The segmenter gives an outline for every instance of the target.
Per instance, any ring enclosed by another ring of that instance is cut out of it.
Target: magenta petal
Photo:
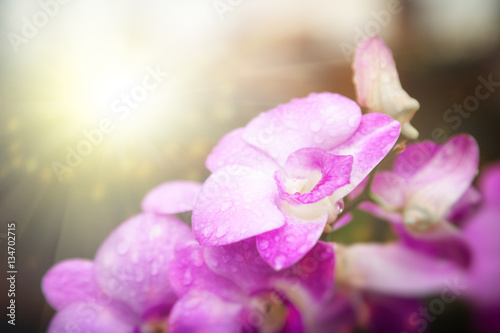
[[[142,213],[131,218],[115,229],[99,248],[95,258],[95,275],[101,289],[114,298],[122,301],[141,315],[152,309],[161,307],[167,309],[174,303],[177,298],[170,285],[168,267],[174,253],[174,247],[178,243],[192,239],[192,235],[188,226],[176,218],[148,213]]]
[[[308,291],[309,295],[314,297],[315,304],[332,296],[334,281],[334,276],[335,260],[333,247],[331,243],[317,242],[312,249],[303,256],[296,264],[281,271],[279,279],[276,280],[282,288],[290,291],[290,297],[293,298],[294,288],[302,288]],[[301,306],[308,306],[306,303]],[[307,311],[307,309],[302,310]]]
[[[496,206],[484,208],[473,217],[465,226],[463,231],[471,247],[473,256],[469,279],[470,279],[468,293],[475,301],[485,306],[489,306],[493,304],[500,304],[500,288],[497,287],[500,280],[500,263],[498,257],[500,253],[500,243],[498,239],[500,232],[500,209]]]
[[[263,259],[267,261],[275,270],[280,270],[283,268],[291,266],[301,259],[317,242],[321,235],[327,222],[328,214],[326,213],[314,220],[304,220],[286,214],[286,224],[281,228],[264,233],[256,237],[257,247]]]
[[[211,293],[206,291],[197,291],[195,290],[181,298],[174,306],[168,320],[169,324],[167,332],[172,333],[199,332],[201,333],[218,332],[245,332],[239,319],[239,315],[243,307],[240,303],[234,303],[226,301]]]
[[[464,271],[457,265],[452,262],[424,254],[406,247],[401,244],[396,243],[387,245],[373,244],[352,245],[346,248],[342,255],[343,266],[341,266],[342,278],[353,287],[398,296],[421,296],[440,292],[446,285],[446,281],[460,280],[465,281]]]
[[[329,152],[336,155],[353,155],[353,162],[350,183],[336,191],[335,196],[340,199],[350,193],[373,169],[390,151],[397,140],[400,132],[400,124],[389,116],[383,114],[371,113],[363,116],[359,127],[349,140]]]
[[[490,205],[495,205],[500,206],[500,162],[495,164],[491,165],[486,168],[482,170],[481,177],[479,182],[479,186],[484,197],[485,204]]]
[[[207,265],[213,272],[232,281],[248,293],[265,289],[270,287],[270,278],[276,272],[263,260],[256,247],[255,238],[251,238],[237,243],[224,246],[206,248],[204,252]]]
[[[193,210],[192,220],[193,232],[197,240],[204,246],[216,246],[229,244],[281,227],[284,223],[285,218],[276,205],[278,195],[275,182],[271,176],[245,166],[228,166],[218,170],[205,181],[202,191]]]
[[[226,299],[232,299],[238,295],[240,291],[236,285],[231,281],[214,273],[205,263],[204,252],[205,248],[200,246],[196,240],[182,245],[178,247],[175,252],[175,257],[171,262],[169,271],[171,284],[177,295],[181,296],[185,294],[191,289],[211,291]]]
[[[242,165],[270,173],[279,168],[275,161],[263,151],[249,144],[242,139],[243,128],[239,128],[234,130],[223,137],[207,158],[206,165],[209,170],[213,172],[227,165]]]
[[[349,183],[353,160],[352,156],[342,156],[330,154],[320,148],[305,148],[293,153],[288,159],[285,168],[292,178],[301,177],[308,178],[307,172],[310,173],[316,171],[321,173],[321,178],[311,190],[304,193],[298,192],[288,193],[286,187],[285,180],[280,170],[276,170],[275,179],[278,186],[278,191],[281,199],[293,204],[300,203],[307,204],[316,202],[334,193],[335,190]]]
[[[59,263],[50,269],[43,278],[42,283],[42,289],[46,299],[51,306],[58,311],[70,304],[74,302],[90,301],[97,298],[99,291],[98,287],[94,279],[94,266],[93,261],[81,259],[71,259]]]
[[[345,141],[354,133],[360,122],[361,114],[359,106],[353,101],[343,96],[324,92],[311,94],[306,98],[295,99],[286,104],[280,105],[274,109],[261,114],[250,122],[245,128],[243,135],[243,139],[252,145],[265,151],[283,166],[289,155],[298,149],[309,147],[318,147],[329,150]]]
[[[455,204],[451,208],[446,217],[446,220],[452,222],[457,222],[459,223],[466,220],[476,209],[479,205],[482,198],[480,192],[471,185]]]
[[[184,212],[191,211],[193,208],[195,200],[201,189],[202,184],[197,182],[185,181],[174,181],[161,184],[149,192],[142,201],[142,211],[168,215]]]
[[[436,221],[444,217],[446,213],[450,210],[452,206],[465,192],[469,187],[477,172],[479,154],[479,150],[476,142],[470,135],[460,135],[451,139],[443,145],[439,149],[425,166],[416,172],[409,182],[405,212],[408,217],[413,210],[417,215],[424,211],[430,220]]]
[[[394,163],[393,172],[403,178],[407,179],[414,175],[418,171],[422,168],[431,160],[434,155],[440,148],[440,146],[433,142],[429,141],[425,141],[425,142],[408,145],[402,153],[398,155]]]
[[[49,333],[74,332],[97,333],[136,333],[135,328],[139,323],[138,318],[131,317],[118,312],[115,309],[92,302],[80,302],[73,303],[56,313],[51,322],[47,331]]]

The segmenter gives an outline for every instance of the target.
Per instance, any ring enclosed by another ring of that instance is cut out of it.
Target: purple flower
[[[195,241],[178,248],[176,252],[176,260],[172,261],[170,268],[172,286],[180,298],[173,308],[168,322],[173,332],[329,332],[347,323],[338,316],[344,311],[333,303],[334,259],[332,245],[319,242],[296,264],[286,269],[276,272],[262,259],[257,250],[254,237],[234,244],[218,247],[202,247]]]
[[[231,244],[255,236],[259,253],[274,269],[282,269],[299,261],[317,242],[327,223],[332,223],[341,210],[342,198],[358,185],[391,149],[399,135],[400,125],[389,116],[373,113],[362,116],[358,105],[346,97],[329,93],[320,93],[292,101],[260,115],[251,121],[246,127],[237,129],[223,137],[207,159],[206,165],[213,173],[204,184],[193,210],[193,232],[197,240],[204,246],[217,246]]]
[[[167,327],[167,317],[177,298],[169,279],[169,264],[173,259],[175,245],[193,240],[191,230],[185,223],[167,214],[190,210],[200,184],[185,182],[165,183],[149,193],[142,204],[145,212],[130,218],[113,231],[100,247],[93,261],[82,259],[74,259],[63,261],[52,268],[43,278],[42,289],[48,302],[57,312],[51,322],[48,332],[94,332],[98,333],[143,332],[164,331]]]

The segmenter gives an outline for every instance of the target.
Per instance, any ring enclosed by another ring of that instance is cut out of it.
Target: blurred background
[[[403,86],[422,105],[412,123],[421,133],[420,139],[431,139],[434,129],[441,129],[447,136],[466,131],[477,139],[481,148],[481,166],[499,158],[500,88],[493,87],[489,96],[464,116],[452,120],[444,116],[447,110],[473,96],[482,78],[500,82],[500,3],[496,0],[425,0],[413,1],[357,0],[345,1],[181,0],[174,1],[74,0],[0,1],[0,234],[2,267],[6,267],[6,224],[17,221],[17,258],[16,327],[6,326],[5,317],[0,325],[2,332],[45,332],[53,312],[43,298],[40,288],[41,277],[54,263],[72,257],[92,258],[99,245],[118,224],[140,211],[141,198],[152,188],[165,181],[179,179],[203,181],[209,175],[203,163],[211,149],[225,133],[246,123],[259,113],[294,98],[307,96],[311,92],[331,91],[355,98],[350,62],[356,45],[362,39],[378,33],[393,50]],[[454,327],[455,332],[467,332],[467,309],[457,305],[449,308],[432,325],[435,332],[448,331],[442,327]],[[378,224],[345,235],[363,240],[376,233]],[[7,280],[1,278],[1,308],[7,305]]]

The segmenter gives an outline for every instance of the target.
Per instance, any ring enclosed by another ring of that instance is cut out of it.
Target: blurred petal
[[[465,192],[469,187],[477,172],[479,154],[479,150],[476,141],[468,135],[461,135],[453,138],[440,147],[440,148],[425,165],[410,179],[407,194],[407,200],[404,215],[404,219],[405,223],[419,227],[419,225],[431,225],[443,218],[453,205]]]
[[[361,110],[355,102],[343,96],[326,92],[324,93],[314,93],[305,98],[295,99],[288,103],[279,106],[254,118],[244,129],[243,138],[248,143],[265,151],[282,166],[290,154],[299,149],[309,147],[318,147],[329,150],[348,139],[358,127],[361,117]]]
[[[483,199],[486,205],[500,205],[500,163],[496,163],[489,166],[482,170],[481,175],[479,182],[479,186],[484,197]]]
[[[394,163],[393,172],[399,176],[405,179],[409,179],[410,178],[430,161],[436,152],[440,149],[439,145],[433,142],[429,141],[408,145],[406,146],[405,150],[398,155]]]
[[[418,313],[419,309],[423,304],[420,300],[415,299],[388,297],[383,295],[375,294],[370,294],[364,298],[369,310],[369,323],[366,331],[376,333],[381,332],[385,333],[418,332],[417,328],[413,321],[410,319],[412,315]]]
[[[59,311],[68,305],[74,302],[90,301],[97,298],[99,293],[99,289],[94,279],[94,266],[93,261],[81,259],[71,259],[59,263],[50,269],[43,278],[42,283],[42,290],[49,304],[55,309]]]
[[[391,150],[394,144],[398,139],[400,131],[400,124],[388,116],[382,114],[374,113],[363,116],[359,127],[349,140],[329,152],[336,155],[352,155],[354,159],[353,162],[350,183],[336,191],[334,195],[337,200],[341,199],[352,191],[373,169]]]
[[[342,263],[338,269],[340,280],[353,287],[375,292],[379,292],[397,296],[423,296],[438,292],[445,287],[445,282],[457,279],[464,281],[463,271],[451,261],[444,260],[423,254],[406,247],[401,244],[395,243],[386,245],[376,244],[366,244],[349,246],[337,253],[338,261]]]
[[[197,182],[185,181],[173,181],[161,184],[149,192],[142,201],[142,210],[145,212],[149,212],[167,215],[190,211],[193,209],[195,200],[201,189],[202,184]]]
[[[307,174],[308,170],[310,174],[315,171],[321,175],[321,180],[320,178],[311,190],[299,191],[292,193],[287,192],[286,180],[280,170],[276,171],[275,178],[278,187],[278,191],[281,199],[293,204],[301,203],[306,204],[313,203],[331,195],[337,189],[349,183],[353,160],[352,156],[342,156],[330,154],[320,148],[305,148],[293,153],[288,159],[286,165],[286,170],[294,172],[290,175],[294,178],[297,175],[307,178],[314,178]]]
[[[111,233],[98,250],[95,259],[95,272],[97,281],[102,290],[127,304],[139,314],[142,315],[154,308],[161,308],[167,311],[177,298],[169,282],[168,266],[173,257],[175,244],[193,239],[188,226],[176,218],[148,213],[144,213],[135,216],[126,221]]]
[[[171,262],[169,271],[171,284],[177,295],[181,296],[193,289],[210,291],[226,299],[231,299],[236,297],[240,292],[237,286],[231,281],[214,273],[206,264],[203,251],[205,248],[201,247],[195,240],[177,248],[175,252],[175,257]]]
[[[195,332],[200,333],[225,332],[245,332],[242,328],[239,318],[239,314],[243,307],[242,304],[225,301],[210,292],[202,291],[193,291],[180,299],[173,308],[169,318],[169,322],[168,333],[175,333]]]
[[[480,192],[471,185],[455,204],[451,208],[447,215],[446,220],[453,222],[461,222],[466,220],[476,209],[480,203],[482,198]]]
[[[402,124],[406,124],[404,130],[404,134],[413,139],[418,138],[418,132],[409,123],[413,116],[420,106],[417,100],[410,97],[402,88],[391,51],[387,47],[381,39],[377,37],[372,37],[359,45],[353,62],[354,78],[354,83],[356,88],[357,100],[360,105],[367,107],[370,112],[378,112],[387,114],[391,116]]]
[[[326,225],[328,215],[326,213],[314,220],[302,220],[287,214],[286,217],[286,224],[281,228],[264,233],[256,237],[257,247],[263,259],[267,261],[275,270],[280,270],[285,267],[291,266],[301,259],[308,251],[312,249],[319,239]]]
[[[468,293],[474,300],[484,306],[496,305],[500,305],[500,288],[497,287],[500,280],[500,262],[498,258],[500,251],[500,243],[498,239],[500,232],[500,209],[496,206],[484,208],[473,217],[465,226],[463,231],[472,249],[473,257],[470,269],[470,278]]]
[[[227,165],[243,165],[262,171],[272,173],[279,167],[275,161],[265,152],[249,144],[242,139],[243,128],[239,128],[234,130],[223,137],[207,158],[206,163],[208,169],[213,172]]]
[[[245,166],[228,166],[214,172],[205,182],[201,193],[193,210],[192,220],[193,232],[197,240],[204,246],[218,246],[233,243],[283,226],[285,218],[276,205],[278,195],[274,179],[270,176]]]
[[[70,333],[74,332],[97,333],[132,333],[136,332],[135,328],[138,323],[138,319],[124,314],[116,312],[113,308],[108,307],[92,302],[80,302],[78,303],[73,303],[56,313],[51,322],[47,331],[49,333]]]
[[[269,279],[275,272],[262,258],[257,250],[254,237],[237,243],[224,246],[206,248],[204,252],[206,264],[213,272],[230,280],[242,288],[248,293],[268,288],[270,284]]]

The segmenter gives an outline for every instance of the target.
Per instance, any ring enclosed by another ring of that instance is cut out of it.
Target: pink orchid
[[[334,265],[333,247],[329,244],[320,242],[296,264],[279,272],[274,271],[260,256],[256,248],[255,237],[230,245],[210,248],[202,247],[195,241],[178,248],[175,256],[185,259],[173,261],[170,267],[172,285],[180,298],[172,310],[169,320],[170,329],[176,332],[329,332],[336,327],[340,327],[347,322],[340,317],[342,310],[331,303],[333,295]]]
[[[113,231],[100,247],[93,261],[82,259],[70,259],[57,264],[43,277],[42,288],[46,299],[57,312],[51,322],[48,332],[65,332],[126,333],[151,332],[166,329],[168,315],[177,298],[170,281],[168,264],[174,259],[174,248],[180,243],[194,241],[190,228],[177,218],[167,215],[192,209],[193,198],[197,195],[196,187],[200,184],[188,182],[173,182],[164,184],[150,192],[143,202],[145,212],[130,218]]]
[[[374,113],[362,116],[359,105],[344,96],[328,93],[321,93],[298,99],[261,114],[250,122],[246,127],[234,130],[223,138],[208,157],[206,164],[213,173],[204,184],[193,210],[192,222],[194,235],[201,245],[216,246],[231,244],[255,236],[259,253],[271,266],[278,270],[296,263],[317,243],[327,223],[333,222],[341,210],[342,198],[358,185],[392,148],[400,133],[400,124],[387,115]]]
[[[399,121],[402,125],[402,133],[406,136],[412,139],[418,138],[419,132],[409,123],[416,111],[420,108],[418,101],[408,95],[401,85],[398,74],[392,54],[390,50],[379,37],[373,37],[363,42],[358,45],[353,64],[354,75],[353,79],[356,88],[357,100],[360,105],[366,107],[369,112],[379,112],[387,114]]]

